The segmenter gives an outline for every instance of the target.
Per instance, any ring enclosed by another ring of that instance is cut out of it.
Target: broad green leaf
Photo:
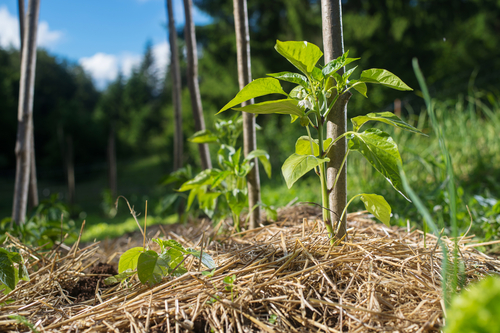
[[[336,59],[333,60],[326,64],[323,68],[322,72],[324,76],[333,75],[333,73],[335,73],[341,68],[352,62],[361,59],[359,58],[348,58],[348,51]]]
[[[129,269],[119,274],[109,277],[104,280],[104,283],[107,285],[111,285],[119,283],[125,279],[137,273],[135,270],[133,270]]]
[[[4,284],[12,290],[15,289],[16,283],[16,274],[15,269],[12,262],[9,257],[10,252],[1,248],[0,257],[0,282]]]
[[[142,247],[135,247],[128,250],[121,255],[119,262],[118,268],[118,272],[121,273],[129,269],[132,270],[136,270],[137,266],[138,259],[140,255],[140,254],[144,252],[144,248]]]
[[[184,253],[175,248],[171,248],[165,253],[170,256],[171,260],[168,264],[170,268],[170,270],[169,270],[172,275],[179,276],[188,271],[185,269],[183,264],[181,264],[184,259]]]
[[[349,83],[350,86],[360,93],[366,98],[367,98],[367,88],[366,84],[357,80],[351,80]]]
[[[207,169],[202,171],[191,180],[188,181],[184,183],[178,191],[182,192],[185,191],[193,189],[204,185],[211,185],[213,180],[213,177],[216,177],[220,172],[220,170],[213,168],[215,169]]]
[[[305,114],[304,110],[298,106],[298,101],[294,99],[282,99],[280,100],[268,101],[260,103],[249,105],[242,107],[234,108],[234,110],[257,114],[271,114],[275,113],[280,114],[287,114],[294,115],[300,117]]]
[[[199,259],[201,255],[201,260],[204,265],[209,269],[213,269],[217,267],[216,266],[215,262],[212,257],[205,252],[203,252],[202,256],[200,252],[190,248],[188,248],[187,251],[195,257]]]
[[[238,189],[234,189],[234,190],[226,192],[226,198],[229,206],[234,215],[235,215],[239,216],[243,210],[247,207],[248,203],[248,198],[246,194],[242,191]]]
[[[160,260],[159,255],[154,251],[149,250],[140,254],[137,265],[137,271],[138,277],[142,284],[146,284],[153,285],[161,282],[164,272],[162,268],[163,265],[159,264]]]
[[[297,73],[290,72],[284,71],[286,72],[283,72],[268,74],[267,75],[283,81],[285,81],[293,83],[298,84],[304,87],[308,87],[308,79],[304,75]]]
[[[232,174],[231,170],[227,170],[220,172],[216,177],[215,176],[211,185],[212,189],[214,189],[218,186],[228,177]]]
[[[364,124],[369,121],[377,121],[381,122],[415,133],[428,136],[416,128],[408,124],[402,120],[394,114],[390,112],[381,112],[379,113],[370,113],[364,116],[359,116],[350,119],[353,124],[353,130],[358,131],[360,127]]]
[[[360,198],[364,204],[366,209],[378,219],[384,223],[385,225],[390,226],[390,222],[391,208],[383,196],[378,195],[374,194],[361,194]]]
[[[295,147],[295,153],[299,155],[310,155],[319,156],[319,146],[318,141],[319,140],[315,139],[312,141],[313,150],[315,151],[311,152],[311,142],[309,137],[307,136],[301,136],[297,141]],[[326,151],[329,147],[333,139],[329,138],[323,142],[323,151]]]
[[[322,163],[328,162],[330,158],[321,159],[311,155],[303,155],[293,154],[287,158],[282,167],[282,172],[286,182],[288,188],[291,188],[296,181],[309,171]]]
[[[200,187],[191,189],[189,194],[188,197],[186,209],[186,211],[187,213],[190,209],[193,203],[195,198],[197,197],[198,193],[203,193],[206,191],[206,187],[209,187],[207,186],[203,186],[205,187]]]
[[[229,102],[217,113],[220,113],[228,109],[240,104],[253,98],[275,93],[280,94],[287,95],[283,90],[278,80],[274,78],[260,78],[251,82],[247,85]]]
[[[277,40],[275,47],[276,51],[284,57],[290,62],[298,69],[307,75],[311,73],[315,67],[316,64],[323,54],[319,48],[315,45],[311,43],[304,41],[292,41],[282,42]]]
[[[202,130],[197,132],[188,139],[188,141],[195,143],[203,144],[204,143],[210,143],[217,142],[218,137],[209,130]]]
[[[219,192],[203,192],[205,193],[200,192],[199,194],[198,192],[198,200],[200,207],[209,217],[210,218],[212,218],[215,211],[215,209],[217,205],[217,198],[222,194]]]
[[[414,90],[407,85],[398,77],[392,73],[384,69],[370,69],[362,72],[359,81],[369,83],[379,84],[398,90],[405,91]]]
[[[384,176],[399,193],[408,200],[404,193],[398,167],[403,164],[398,149],[397,145],[388,134],[378,129],[369,129],[361,133],[355,133],[351,140],[349,142],[350,149],[360,152],[370,163],[374,168]]]
[[[259,149],[257,149],[249,153],[245,159],[245,161],[250,161],[254,159],[254,158],[258,158],[262,164],[266,173],[270,179],[271,177],[271,172],[272,170],[271,165],[269,159],[269,155],[266,151]]]

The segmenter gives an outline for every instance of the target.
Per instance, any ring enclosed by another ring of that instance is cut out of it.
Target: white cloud
[[[5,5],[0,7],[0,46],[5,48],[11,46],[18,48],[20,44],[19,31],[19,27],[18,18],[11,15],[10,14],[6,6]]]
[[[19,21],[17,16],[11,14],[5,5],[0,7],[0,46],[5,48],[12,46],[19,49],[20,43]],[[41,21],[38,26],[37,39],[37,45],[43,47],[49,47],[54,45],[62,39],[63,35],[62,31],[50,30],[49,25],[46,21]]]
[[[165,75],[167,70],[167,66],[170,62],[170,47],[168,42],[164,41],[163,43],[157,44],[153,46],[153,55],[155,63],[154,68],[160,78],[163,78]]]
[[[64,34],[60,31],[55,31],[57,30],[52,31],[50,30],[49,25],[46,21],[41,21],[39,24],[37,34],[37,44],[38,46],[49,47],[54,45],[59,41],[60,41]]]
[[[80,65],[92,76],[96,85],[99,89],[104,89],[106,85],[115,80],[120,71],[126,78],[130,76],[134,68],[137,68],[140,64],[142,60],[142,55],[125,52],[119,55],[106,54],[99,52],[90,57],[84,57],[79,60]],[[170,60],[169,44],[165,41],[161,43],[153,45],[153,56],[155,63],[154,62],[153,72],[157,74],[159,79],[162,80],[166,73],[167,66]]]
[[[104,88],[106,84],[113,80],[117,77],[119,68],[118,63],[118,58],[113,55],[102,53],[97,53],[90,57],[84,57],[79,60],[80,65],[93,77],[98,88]]]

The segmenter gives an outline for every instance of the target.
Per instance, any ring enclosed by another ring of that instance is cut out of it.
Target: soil
[[[111,287],[107,285],[102,281],[109,276],[118,274],[116,268],[112,265],[105,263],[98,262],[90,271],[89,276],[84,277],[80,279],[76,284],[69,292],[69,296],[76,298],[74,302],[78,303],[95,298],[96,288],[105,289]]]

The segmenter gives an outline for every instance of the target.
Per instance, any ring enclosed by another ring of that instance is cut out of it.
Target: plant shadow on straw
[[[464,279],[460,278],[464,274],[463,265],[458,256],[458,238],[459,232],[457,218],[457,195],[455,181],[455,177],[451,157],[446,145],[446,139],[442,128],[438,122],[434,109],[434,102],[431,98],[423,75],[418,65],[418,61],[415,57],[412,62],[415,74],[419,83],[426,107],[432,128],[439,141],[439,147],[445,164],[446,172],[446,192],[448,193],[449,203],[450,220],[453,243],[452,254],[450,259],[448,246],[441,237],[443,233],[444,229],[440,231],[426,206],[410,186],[402,168],[400,166],[400,173],[403,186],[406,192],[414,203],[424,220],[424,226],[428,226],[438,239],[436,246],[439,244],[443,255],[441,271],[442,283],[443,311],[450,305],[452,295],[462,288]]]

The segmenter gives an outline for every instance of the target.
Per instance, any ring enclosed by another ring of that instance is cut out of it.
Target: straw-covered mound
[[[29,257],[30,282],[20,282],[16,289],[0,301],[14,300],[0,309],[0,332],[29,331],[28,327],[8,315],[16,314],[25,317],[39,332],[211,332],[367,332],[384,331],[415,332],[438,331],[443,324],[440,280],[442,252],[433,236],[427,235],[425,247],[422,232],[382,226],[358,214],[351,214],[348,219],[349,238],[339,245],[331,246],[322,222],[306,218],[314,215],[309,207],[282,212],[280,222],[230,236],[216,236],[208,221],[198,225],[158,231],[156,237],[175,239],[186,247],[192,247],[210,254],[218,266],[212,277],[200,273],[205,269],[194,256],[187,258],[185,264],[189,272],[179,277],[165,277],[160,284],[150,287],[142,285],[136,280],[106,288],[101,278],[115,273],[105,263],[116,264],[120,254],[134,246],[142,246],[142,236],[123,238],[79,248],[77,243],[70,249],[60,249],[41,256],[19,245],[25,258]],[[493,271],[500,272],[500,262],[477,251],[469,244],[471,236],[459,240],[461,258],[465,266],[466,282],[478,279]],[[224,278],[235,275],[232,285]],[[450,247],[454,243],[445,239]]]

